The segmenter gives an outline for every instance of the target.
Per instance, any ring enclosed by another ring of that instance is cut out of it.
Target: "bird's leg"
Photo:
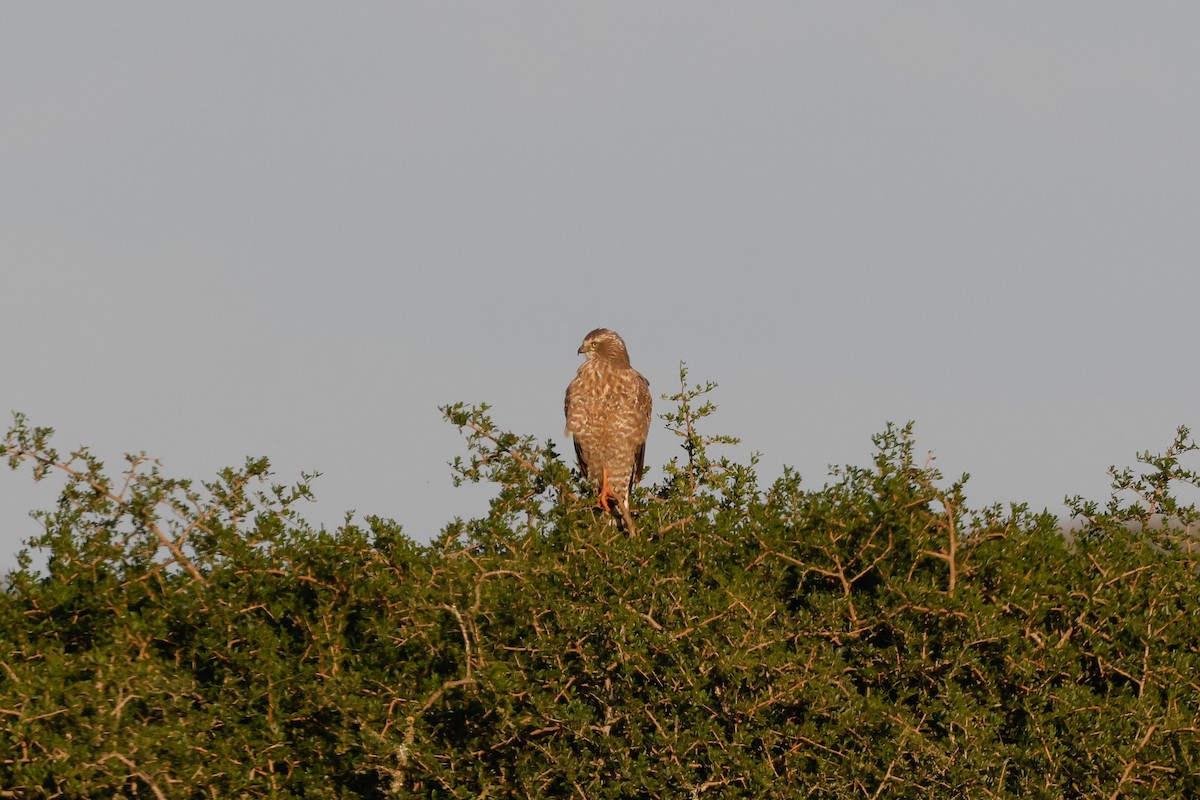
[[[606,468],[602,469],[601,485],[597,502],[597,507],[602,509],[606,512],[610,512],[609,503],[617,501],[617,498],[610,485]]]

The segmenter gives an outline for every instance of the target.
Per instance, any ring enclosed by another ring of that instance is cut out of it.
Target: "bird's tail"
[[[636,535],[637,531],[629,507],[628,496],[617,495],[615,499],[620,518],[621,526],[629,535]]]

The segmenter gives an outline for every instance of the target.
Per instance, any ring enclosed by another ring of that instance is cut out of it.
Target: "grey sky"
[[[561,402],[583,334],[600,325],[619,330],[656,395],[676,389],[678,362],[719,385],[713,431],[743,437],[739,457],[757,449],[767,480],[791,463],[817,488],[831,463],[864,463],[885,421],[916,420],[918,442],[950,477],[969,470],[971,503],[1022,501],[1060,513],[1063,494],[1107,495],[1106,467],[1168,444],[1178,424],[1200,425],[1197,364],[1200,230],[1200,5],[896,3],[445,4],[12,4],[0,29],[0,412],[19,410],[56,429],[60,449],[86,444],[117,468],[122,452],[146,450],[172,475],[202,479],[251,455],[269,455],[281,482],[320,469],[310,519],[334,526],[348,509],[395,518],[423,542],[454,516],[481,512],[486,492],[452,489],[446,462],[465,450],[435,406],[460,400],[490,402],[501,426],[564,443]],[[56,485],[0,473],[0,567],[35,529],[26,512],[54,501]],[[646,459],[656,467],[679,451],[656,423]]]

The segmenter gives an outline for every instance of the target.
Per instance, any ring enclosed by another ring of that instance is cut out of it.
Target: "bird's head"
[[[614,331],[604,328],[598,328],[587,334],[577,352],[584,355],[589,360],[600,360],[617,364],[628,367],[629,363],[628,353],[623,339]]]

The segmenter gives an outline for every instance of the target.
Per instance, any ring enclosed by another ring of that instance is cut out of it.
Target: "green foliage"
[[[1076,496],[1064,499],[1072,514],[1085,520],[1088,526],[1086,533],[1092,537],[1103,537],[1124,529],[1136,530],[1158,541],[1163,547],[1195,546],[1193,531],[1200,515],[1195,503],[1185,504],[1177,498],[1178,487],[1200,488],[1200,472],[1184,468],[1181,458],[1200,449],[1190,437],[1190,430],[1182,425],[1177,430],[1175,439],[1163,454],[1153,454],[1147,451],[1137,455],[1137,462],[1149,468],[1144,474],[1135,474],[1133,469],[1110,467],[1112,493],[1102,512],[1098,503]]]
[[[871,465],[836,469],[822,488],[808,491],[792,469],[763,489],[754,469],[715,452],[736,439],[701,432],[714,412],[711,383],[690,385],[683,369],[664,421],[681,449],[663,468],[663,480],[635,494],[638,534],[630,537],[594,511],[590,490],[547,443],[501,430],[482,407],[446,406],[442,413],[465,434],[468,455],[452,462],[453,480],[492,483],[497,491],[486,516],[450,523],[432,545],[418,546],[390,519],[349,519],[335,531],[313,530],[297,510],[313,475],[292,486],[274,485],[265,459],[199,484],[166,477],[142,454],[114,477],[84,449],[62,458],[49,444],[51,432],[17,416],[2,451],[12,468],[30,465],[36,480],[60,474],[65,485],[56,508],[38,515],[46,532],[29,543],[49,556],[43,573],[24,559],[0,595],[0,797],[576,797],[580,798],[945,797],[1187,797],[1200,795],[1200,602],[1194,508],[1176,501],[1172,486],[1197,482],[1182,460],[1195,449],[1184,429],[1163,456],[1143,456],[1146,474],[1114,470],[1114,496],[1105,509],[1076,497],[1072,511],[1088,520],[1089,536],[1064,538],[1054,517],[1021,507],[970,509],[963,478],[947,484],[930,461],[918,463],[911,424],[877,434]]]

